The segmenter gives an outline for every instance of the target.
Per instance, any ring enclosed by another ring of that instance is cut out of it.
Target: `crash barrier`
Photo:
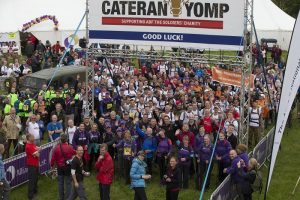
[[[274,126],[268,133],[255,147],[252,152],[249,153],[249,157],[253,157],[260,163],[260,167],[263,166],[267,159],[268,161],[271,155],[273,139],[275,131]],[[226,178],[211,195],[210,200],[231,200],[236,198],[237,197],[237,193],[232,183],[231,178],[232,177],[228,176]]]
[[[26,153],[22,153],[4,160],[4,166],[5,168],[7,181],[10,183],[11,188],[17,187],[18,186],[28,181],[28,170],[26,162]],[[55,145],[59,143],[59,141],[54,141],[43,145],[41,145],[41,148],[39,160],[39,172],[40,174],[44,174],[50,170],[50,162],[52,154],[52,150]]]

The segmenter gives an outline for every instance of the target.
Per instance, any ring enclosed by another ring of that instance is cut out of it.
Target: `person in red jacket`
[[[110,185],[112,184],[114,172],[114,164],[112,159],[110,155],[107,151],[108,151],[108,147],[107,144],[104,143],[100,145],[100,155],[95,165],[97,172],[98,172],[96,178],[99,183],[100,197],[101,200],[110,200]]]
[[[35,145],[35,139],[33,135],[32,134],[28,134],[26,135],[27,143],[25,148],[26,156],[26,161],[28,169],[28,199],[30,200],[34,199],[34,197],[37,193],[37,188],[39,169],[39,164],[40,148]]]
[[[209,135],[210,136],[210,140],[213,141],[214,141],[213,134],[214,129],[215,131],[215,125],[214,121],[211,117],[210,115],[210,111],[207,109],[205,109],[204,112],[204,116],[202,120],[200,121],[199,126],[203,126],[205,130],[205,133]]]
[[[184,123],[182,126],[182,130],[181,132],[179,128],[175,133],[175,137],[176,136],[178,140],[176,142],[178,146],[180,143],[183,144],[182,141],[183,141],[183,137],[187,135],[189,139],[189,145],[191,148],[194,144],[194,138],[195,138],[193,133],[192,132],[191,133],[189,129],[189,125],[188,123]]]
[[[62,134],[60,138],[61,142],[62,143],[60,143],[54,147],[51,160],[51,165],[52,169],[55,165],[57,167],[58,181],[58,187],[59,199],[61,200],[68,199],[68,198],[70,194],[72,185],[71,168],[71,159],[75,156],[76,152],[71,145],[68,144],[68,135],[66,134]]]

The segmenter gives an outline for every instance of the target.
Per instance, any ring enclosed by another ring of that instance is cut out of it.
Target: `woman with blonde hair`
[[[238,144],[236,147],[236,149],[237,153],[242,160],[243,160],[245,165],[244,166],[244,170],[247,171],[249,161],[249,157],[247,151],[248,148],[247,147],[245,144]]]
[[[244,165],[244,163],[240,161],[240,162],[237,163],[237,166],[239,170],[239,175],[240,175],[242,179],[241,186],[241,191],[243,195],[243,199],[246,200],[252,200],[252,194],[254,191],[252,186],[255,181],[256,180],[259,167],[259,165],[256,159],[255,158],[251,158],[249,161],[248,166],[248,170],[246,173],[243,169]]]

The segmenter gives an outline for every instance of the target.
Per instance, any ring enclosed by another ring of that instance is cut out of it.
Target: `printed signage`
[[[216,0],[212,1],[204,0],[155,0],[151,1],[147,0],[130,0],[126,1],[118,0],[90,0],[89,25],[89,32],[90,42],[123,44],[156,45],[182,47],[210,48],[215,49],[242,50],[243,43],[244,13],[244,1],[240,0],[231,1],[227,0]]]

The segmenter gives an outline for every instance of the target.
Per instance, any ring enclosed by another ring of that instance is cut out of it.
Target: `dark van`
[[[32,91],[31,92],[35,93],[39,92],[42,88],[43,83],[44,84],[49,84],[50,81],[52,77],[53,77],[51,84],[56,89],[63,86],[64,82],[69,84],[69,86],[74,86],[76,79],[77,75],[81,76],[80,77],[80,80],[85,80],[87,67],[83,66],[62,66],[55,72],[56,68],[46,69],[30,74],[20,78],[20,90],[24,90],[28,88]],[[55,74],[54,78],[53,76],[54,72]]]

